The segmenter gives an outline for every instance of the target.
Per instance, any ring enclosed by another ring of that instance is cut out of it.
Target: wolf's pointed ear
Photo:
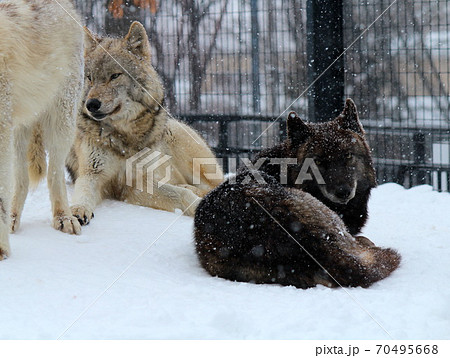
[[[291,112],[288,116],[287,121],[287,136],[291,143],[294,147],[298,146],[303,143],[308,139],[311,134],[310,127],[306,123],[301,120],[295,112]]]
[[[95,34],[94,34],[85,26],[84,28],[83,26],[84,32],[84,41],[85,45],[84,46],[85,50],[85,54],[87,54],[91,52],[97,47],[98,43],[99,40]]]
[[[348,129],[364,137],[365,132],[361,123],[358,115],[356,106],[352,99],[348,98],[346,101],[343,112],[339,115],[336,119],[339,125],[343,129]]]
[[[151,54],[150,47],[147,34],[144,26],[139,22],[136,21],[131,24],[128,34],[125,37],[126,45],[128,50],[135,55],[140,58],[149,59],[151,58]]]

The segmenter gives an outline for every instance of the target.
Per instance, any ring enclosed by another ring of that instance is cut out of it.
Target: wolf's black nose
[[[352,189],[350,186],[344,185],[339,187],[338,187],[335,193],[336,196],[341,199],[347,199],[350,195],[352,191]]]
[[[102,104],[98,99],[89,99],[86,104],[86,108],[89,109],[87,110],[93,113],[97,112],[100,108]]]

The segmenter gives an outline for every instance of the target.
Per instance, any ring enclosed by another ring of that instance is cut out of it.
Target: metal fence
[[[331,119],[341,108],[345,97],[353,98],[358,107],[374,156],[379,182],[394,181],[408,187],[424,183],[431,184],[437,189],[448,191],[450,187],[450,121],[449,117],[450,53],[450,4],[445,0],[337,0],[333,1],[315,0],[158,0],[153,11],[137,8],[132,1],[123,1],[125,16],[116,20],[106,10],[108,0],[75,0],[85,17],[88,26],[101,33],[123,34],[133,19],[145,23],[153,49],[153,62],[166,86],[166,102],[173,114],[189,122],[201,132],[220,157],[249,156],[263,148],[279,142],[285,135],[286,111],[295,110],[306,120],[317,121]]]
[[[358,104],[365,124],[369,130],[369,138],[381,180],[395,181],[410,186],[424,183],[433,184],[437,189],[449,191],[450,167],[449,153],[450,149],[449,89],[450,63],[450,4],[446,1],[410,1],[403,0],[396,2],[346,54],[346,74],[345,83],[347,95],[352,96]],[[366,27],[389,6],[390,1],[377,1],[363,4],[356,2],[345,2],[345,39],[349,41],[357,37],[362,27]]]

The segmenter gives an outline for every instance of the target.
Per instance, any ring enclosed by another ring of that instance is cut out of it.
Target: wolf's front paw
[[[17,213],[12,213],[11,216],[10,228],[10,232],[13,233],[17,231],[20,225],[20,218]]]
[[[10,249],[9,244],[3,244],[5,245],[0,244],[0,261],[1,261],[5,259],[10,255]]]
[[[71,207],[72,215],[76,217],[77,218],[80,225],[85,226],[83,225],[88,225],[91,219],[94,218],[94,213],[90,210],[83,206],[79,205],[76,205]]]
[[[56,229],[69,234],[74,234],[78,235],[81,234],[81,226],[78,219],[76,217],[72,216],[59,215],[54,217],[53,222],[53,227]]]

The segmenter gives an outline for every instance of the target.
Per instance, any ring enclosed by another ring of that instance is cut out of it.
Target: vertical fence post
[[[413,171],[413,179],[416,178],[416,183],[413,182],[412,185],[418,185],[426,183],[426,171],[419,166],[425,164],[425,136],[423,132],[418,132],[413,135],[414,151],[414,162],[417,166]]]
[[[344,52],[343,33],[343,0],[307,0],[307,42],[308,64],[308,79],[310,84],[314,82],[319,76],[321,76],[312,86],[308,94],[309,120],[316,122],[322,122],[333,118],[341,112],[344,98],[344,59],[342,55],[324,74],[324,71]]]
[[[253,105],[253,111],[255,114],[260,112],[260,82],[259,77],[260,73],[259,52],[259,32],[258,9],[258,5],[257,0],[251,0],[251,25],[252,47],[252,83]]]
[[[222,166],[223,164],[223,169],[225,173],[228,173],[229,169],[229,162],[230,154],[227,149],[228,149],[229,145],[228,130],[229,132],[229,122],[225,120],[223,119],[219,121],[219,139],[218,148],[220,148],[220,157],[221,157],[223,161]]]

